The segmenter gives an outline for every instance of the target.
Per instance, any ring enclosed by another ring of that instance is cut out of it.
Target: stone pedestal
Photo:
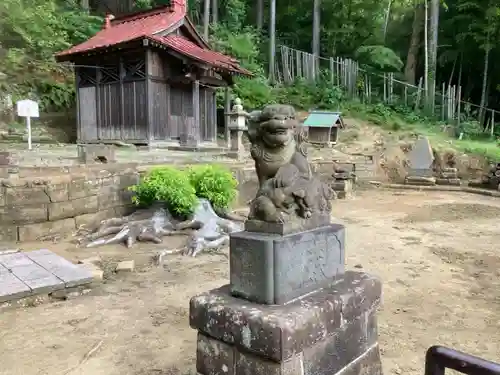
[[[200,375],[320,375],[377,375],[382,374],[377,332],[376,311],[381,299],[381,283],[377,278],[361,272],[345,271],[345,229],[343,225],[330,223],[330,214],[313,214],[311,218],[290,220],[284,223],[273,223],[251,220],[245,222],[245,230],[230,234],[230,284],[192,298],[190,302],[190,326],[198,330],[197,371]]]
[[[83,164],[102,163],[108,163],[115,162],[115,154],[113,146],[109,145],[99,144],[81,144],[77,146],[78,150],[78,156],[79,162]]]
[[[411,185],[424,186],[432,186],[436,185],[436,179],[433,175],[433,171],[430,169],[410,169],[408,174],[405,179],[405,184]]]
[[[337,197],[337,198],[342,199],[344,199],[350,197],[352,193],[352,189],[353,183],[351,179],[335,179],[335,180],[331,185],[332,190],[336,191]]]
[[[453,168],[447,167],[448,168],[443,168],[443,169],[440,173],[439,177],[436,180],[436,184],[439,185],[443,185],[460,186],[461,182],[461,181],[458,177],[458,172],[457,168]]]
[[[231,296],[228,285],[193,298],[190,302],[190,326],[198,330],[198,336],[196,370],[200,375],[331,375],[335,374],[364,375],[377,375],[382,374],[377,331],[376,310],[380,302],[381,284],[378,279],[361,272],[346,272],[341,280],[324,286],[321,290],[284,305],[261,305]]]
[[[319,289],[326,283],[330,283],[344,273],[344,251],[345,231],[344,226],[337,224],[330,225],[298,233],[283,235],[242,231],[231,235],[230,240],[230,288],[232,295],[240,297],[256,303],[271,304],[282,304],[301,296]]]

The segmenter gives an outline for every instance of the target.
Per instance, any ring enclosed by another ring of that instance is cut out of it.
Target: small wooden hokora
[[[306,137],[295,116],[295,111],[292,106],[275,104],[267,106],[261,111],[251,113],[248,132],[251,145],[251,155],[255,162],[255,167],[259,183],[259,189],[256,196],[250,204],[249,220],[280,223],[298,218],[307,219],[316,214],[329,215],[331,210],[330,200],[335,196],[329,186],[313,176],[310,165],[307,159],[307,152],[305,143]]]

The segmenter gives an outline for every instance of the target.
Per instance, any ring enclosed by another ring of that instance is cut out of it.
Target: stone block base
[[[460,186],[461,184],[461,180],[458,178],[437,178],[436,180],[436,184],[439,185],[443,185]]]
[[[344,279],[298,301],[279,306],[266,306],[256,304],[230,296],[228,287],[223,287],[193,298],[190,303],[190,325],[198,331],[197,357],[196,366],[200,375],[253,375],[257,374],[284,375],[330,375],[339,373],[353,375],[377,375],[382,374],[377,332],[376,311],[381,297],[381,282],[365,273],[347,272]]]
[[[108,163],[115,162],[115,154],[113,146],[101,144],[83,144],[78,146],[78,156],[80,163],[84,164],[93,163]]]
[[[282,304],[308,293],[321,288],[323,283],[329,282],[344,273],[344,257],[345,227],[338,224],[332,224],[318,228],[293,234],[283,235],[243,231],[231,234],[230,239],[230,272],[231,292],[235,295],[257,303],[270,304]]]
[[[351,196],[353,183],[352,180],[337,180],[332,183],[331,188],[336,192],[338,200],[339,199],[344,199],[350,196]]]
[[[428,186],[432,186],[436,185],[436,178],[432,177],[412,176],[407,176],[405,179],[405,184],[412,185]]]

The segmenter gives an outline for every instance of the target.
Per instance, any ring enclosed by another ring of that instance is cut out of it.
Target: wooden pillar
[[[76,103],[76,114],[77,136],[77,143],[79,143],[82,141],[81,134],[81,129],[80,110],[81,112],[79,96],[80,95],[79,86],[79,71],[78,73],[79,68],[75,68],[75,81]],[[14,111],[13,106],[8,113],[14,113]]]
[[[200,120],[200,96],[199,81],[197,78],[193,83],[193,116],[194,120],[193,133],[195,134],[192,134],[197,146],[200,142],[201,135]]]
[[[151,81],[151,66],[152,62],[151,55],[151,50],[147,48],[145,55],[145,67],[146,93],[146,97],[147,113],[146,111],[147,138],[148,146],[150,146],[153,140],[153,108],[154,100],[153,96],[151,92],[152,88]],[[143,45],[147,46],[149,41],[145,40]]]
[[[230,106],[231,104],[230,87],[226,85],[225,90],[225,97],[224,116],[224,120],[225,138],[228,149],[229,148],[231,144],[231,140],[229,126],[230,118],[229,114],[231,110]]]

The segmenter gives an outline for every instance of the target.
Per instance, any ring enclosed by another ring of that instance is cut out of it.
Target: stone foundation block
[[[18,229],[19,238],[17,239],[20,241],[35,241],[46,237],[58,235],[64,235],[73,232],[75,229],[75,218],[69,218],[67,219],[59,220],[52,222],[39,223],[20,226]]]
[[[437,178],[436,180],[436,184],[439,185],[443,185],[460,186],[461,184],[461,180],[457,178]]]
[[[405,184],[411,185],[432,186],[436,185],[436,178],[432,177],[417,176],[411,175],[413,176],[407,176],[405,179]]]
[[[329,282],[344,273],[345,246],[345,227],[336,223],[330,225],[294,234],[282,235],[244,231],[231,234],[230,239],[230,273],[231,293],[254,302],[268,304],[281,304],[320,288],[324,282]]]
[[[241,375],[270,374],[305,375],[357,374],[376,375],[381,374],[376,315],[381,296],[381,282],[364,272],[345,272],[344,278],[325,287],[321,290],[284,305],[275,306],[257,304],[231,296],[228,285],[193,298],[190,302],[190,325],[198,331],[197,371],[202,375],[234,374]]]
[[[457,177],[457,172],[444,172],[444,170],[441,174],[441,178],[448,179],[456,179]]]
[[[83,164],[96,163],[101,163],[105,164],[108,163],[115,162],[115,154],[113,146],[99,144],[93,145],[78,145],[78,156],[79,162]]]

